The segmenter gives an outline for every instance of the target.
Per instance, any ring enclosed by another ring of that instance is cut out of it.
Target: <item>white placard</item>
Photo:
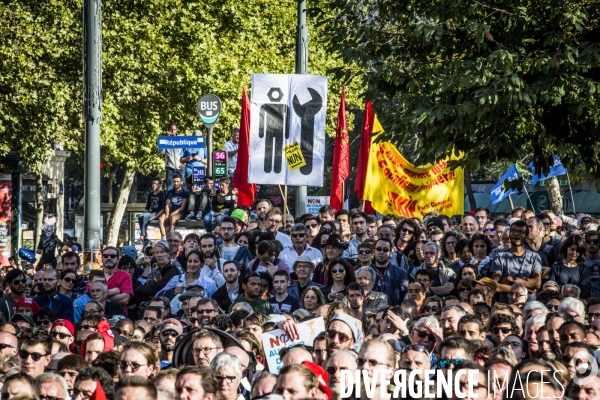
[[[249,182],[259,184],[284,184],[292,186],[323,186],[325,146],[325,134],[327,99],[327,77],[310,75],[253,74],[252,87],[250,141]],[[282,148],[295,142],[300,144],[306,165],[293,171],[289,169]]]
[[[325,330],[324,321],[322,317],[314,319],[297,324],[297,328],[299,333],[298,337],[294,340],[290,340],[289,336],[283,329],[276,329],[262,334],[262,341],[264,350],[267,360],[267,365],[270,372],[277,374],[282,367],[282,362],[279,356],[279,351],[285,347],[290,347],[296,344],[304,344],[309,346],[313,345],[314,340],[319,334]]]
[[[319,209],[325,205],[330,204],[330,196],[307,196],[305,199],[305,209],[307,213],[314,215],[319,215]]]

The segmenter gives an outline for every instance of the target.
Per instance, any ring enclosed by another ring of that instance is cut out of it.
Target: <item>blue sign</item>
[[[520,178],[520,174],[513,163],[497,183],[492,189],[490,195],[493,205],[498,203],[512,194],[518,193],[518,190],[514,189],[510,189],[506,192],[503,187],[503,183],[507,180],[510,182]]]
[[[161,149],[186,148],[205,148],[204,136],[159,136],[158,139],[158,148]]]
[[[554,154],[554,165],[551,167],[548,175],[540,174],[542,175],[536,175],[534,166],[533,162],[529,164],[529,168],[532,173],[532,184],[534,185],[538,183],[539,181],[543,181],[549,178],[561,175],[567,174],[567,169],[563,165],[559,157]]]
[[[192,181],[195,186],[202,188],[204,187],[204,183],[203,180],[205,176],[205,170],[204,166],[199,166],[201,167],[193,167],[192,174]]]

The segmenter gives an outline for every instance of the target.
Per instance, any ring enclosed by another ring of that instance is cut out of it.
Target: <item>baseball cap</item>
[[[190,299],[194,297],[198,296],[197,292],[191,290],[187,290],[179,296],[179,300],[181,301]]]
[[[67,328],[73,337],[75,336],[75,329],[73,325],[70,321],[63,319],[57,319],[52,323],[50,331],[55,327],[60,326]],[[74,343],[71,343],[69,346],[69,350],[73,351]]]
[[[97,332],[103,337],[104,341],[104,352],[111,351],[114,347],[114,335],[107,320],[103,320],[99,323]]]
[[[474,280],[470,283],[473,288],[478,284],[489,287],[490,288],[495,292],[497,288],[497,282],[490,278],[486,277],[479,280]]]
[[[13,315],[11,319],[11,322],[16,322],[20,320],[26,321],[26,322],[30,324],[31,327],[36,327],[36,325],[33,319],[29,316],[23,314],[17,313]]]
[[[248,215],[241,209],[236,209],[231,213],[231,217],[235,218],[246,226],[248,221]]]
[[[171,318],[166,320],[161,324],[160,329],[160,333],[164,332],[168,330],[172,330],[176,331],[180,336],[183,332],[183,327],[180,321]]]
[[[133,260],[137,260],[138,256],[138,253],[135,247],[136,246],[129,245],[128,246],[124,246],[122,249],[122,255],[126,255],[131,257]]]
[[[18,311],[20,307],[26,306],[27,307],[31,308],[32,313],[34,314],[38,312],[40,308],[36,301],[32,298],[22,297],[17,302],[16,310]]]
[[[328,387],[328,375],[324,368],[315,363],[308,361],[303,361],[301,364],[308,368],[317,378],[320,390],[324,392],[330,400],[333,396],[332,390]]]

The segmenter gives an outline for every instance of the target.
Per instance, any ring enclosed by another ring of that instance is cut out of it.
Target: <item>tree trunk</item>
[[[36,180],[36,195],[35,199],[36,215],[35,238],[34,245],[35,249],[39,243],[42,231],[44,212],[43,187],[42,173],[38,172],[35,176]]]
[[[112,205],[114,198],[114,183],[116,179],[116,176],[120,167],[120,164],[117,164],[111,171],[109,176],[108,183],[108,203]]]
[[[466,167],[464,170],[464,179],[468,197],[469,199],[470,206],[470,210],[474,211],[477,207],[475,198],[472,189],[470,172]]]
[[[137,184],[138,180],[137,179],[137,174],[134,178],[132,183],[128,201],[132,203],[137,203]]]
[[[123,175],[118,196],[115,202],[108,222],[106,243],[112,246],[116,246],[118,241],[119,231],[123,217],[128,201],[129,193],[131,189],[134,178],[137,172],[126,168]]]
[[[552,210],[556,215],[563,214],[563,201],[560,189],[560,186],[557,177],[552,177],[546,180],[548,190],[548,194]]]

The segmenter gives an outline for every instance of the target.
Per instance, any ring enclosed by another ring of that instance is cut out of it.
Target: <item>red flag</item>
[[[249,154],[250,128],[250,116],[251,110],[250,101],[244,88],[243,90],[242,97],[242,110],[241,114],[237,163],[232,186],[238,189],[238,193],[237,204],[252,207],[256,191],[256,185],[248,182]]]
[[[355,190],[354,189],[355,194],[358,198],[363,199],[363,195],[370,150],[371,138],[373,127],[374,114],[371,100],[366,103],[361,135],[361,138],[359,150]],[[375,212],[371,205],[370,201],[365,201],[363,211],[369,214],[374,214]]]
[[[350,171],[350,149],[349,140],[345,110],[345,86],[342,90],[340,106],[338,113],[338,117],[336,131],[336,137],[334,147],[332,181],[330,196],[330,205],[337,211],[343,208],[344,198],[343,183],[349,175]]]
[[[90,397],[89,400],[107,400],[107,397],[104,391],[100,382],[101,381],[97,381],[96,389]]]

